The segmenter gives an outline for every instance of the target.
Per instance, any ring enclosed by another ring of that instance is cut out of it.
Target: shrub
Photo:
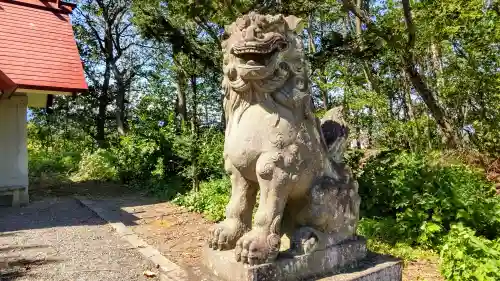
[[[355,177],[360,173],[361,161],[362,160],[364,155],[364,151],[363,150],[354,148],[355,149],[348,149],[344,155],[344,160],[346,164],[350,167]]]
[[[30,181],[33,182],[38,182],[45,178],[55,181],[66,181],[72,172],[78,169],[78,162],[80,161],[81,157],[80,153],[61,152],[50,148],[42,148],[40,145],[28,144],[28,165]]]
[[[498,157],[498,153],[500,150],[500,132],[497,128],[500,121],[500,117],[497,116],[495,120],[488,122],[484,120],[480,121],[475,121],[473,126],[474,126],[476,132],[471,138],[472,141],[479,150],[490,154],[494,157]]]
[[[95,153],[86,152],[84,153],[81,160],[78,165],[78,169],[76,173],[71,176],[71,180],[76,181],[88,181],[92,180],[101,181],[114,181],[118,179],[118,175],[117,170],[115,166],[116,159],[114,155],[109,151],[102,149],[98,149]]]
[[[391,219],[396,228],[391,234],[396,235],[397,240],[413,245],[418,245],[432,248],[441,244],[441,240],[448,231],[452,223],[461,222],[477,230],[479,234],[492,238],[496,237],[500,228],[500,204],[491,183],[486,181],[483,174],[461,164],[448,164],[438,161],[440,154],[432,154],[424,155],[413,153],[392,151],[383,153],[369,160],[359,177],[359,191],[362,199],[361,206],[362,217],[373,218],[382,217]]]
[[[129,185],[133,190],[137,190],[142,192],[146,192],[147,194],[157,198],[161,200],[169,201],[175,199],[179,194],[183,194],[187,189],[187,185],[183,182],[182,178],[174,176],[164,179],[155,176],[147,180],[141,181],[132,181]]]
[[[440,271],[447,280],[454,281],[464,280],[477,281],[493,281],[500,280],[500,239],[493,240],[489,240],[483,237],[479,237],[475,236],[475,231],[462,225],[454,225],[446,238],[440,254],[441,260]]]
[[[221,179],[214,179],[200,183],[200,189],[198,192],[192,191],[184,195],[180,195],[173,200],[174,203],[187,207],[191,211],[202,213],[209,219],[213,221],[219,221],[225,218],[225,208],[229,201],[230,188],[231,186],[228,176]]]
[[[357,234],[363,236],[367,239],[367,246],[371,251],[395,256],[404,260],[405,262],[424,258],[430,258],[436,256],[434,252],[426,249],[416,248],[404,241],[399,241],[399,237],[404,234],[405,230],[399,227],[395,219],[388,217],[390,218],[379,218],[375,219],[363,218],[358,222]]]
[[[224,133],[216,128],[210,128],[202,133],[198,144],[200,147],[198,157],[198,164],[200,167],[201,177],[202,179],[211,178],[221,178],[225,176],[223,155],[224,145]]]
[[[115,164],[118,179],[123,183],[130,183],[133,181],[146,181],[150,179],[154,170],[158,164],[159,152],[160,150],[157,144],[153,141],[134,135],[121,137],[119,144],[111,149],[114,159],[114,166]]]
[[[224,176],[225,172],[223,168],[223,159],[224,133],[216,128],[206,128],[200,129],[201,131],[197,139],[191,134],[191,129],[183,126],[180,133],[171,137],[173,152],[182,164],[182,169],[179,173],[186,178],[192,180],[195,176],[195,172],[199,180],[206,180],[210,178],[220,178]],[[196,172],[193,168],[193,151],[196,155]]]

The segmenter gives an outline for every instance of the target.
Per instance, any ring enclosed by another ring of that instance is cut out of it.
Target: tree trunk
[[[409,82],[407,78],[407,75],[404,69],[401,69],[401,77],[403,92],[402,100],[405,108],[407,121],[415,121],[415,112],[411,98],[411,88],[409,84]],[[415,122],[415,123],[412,127],[414,141],[418,142],[417,143],[417,146],[420,146],[419,130],[420,130],[417,123]]]
[[[103,148],[107,146],[106,140],[105,129],[106,118],[107,108],[109,101],[109,96],[108,98],[109,91],[109,87],[111,75],[111,66],[109,60],[107,60],[106,63],[104,75],[104,79],[103,84],[101,89],[96,89],[99,91],[98,102],[98,114],[96,122],[96,141],[99,147]]]
[[[122,79],[124,78],[120,77],[115,77],[117,78],[118,90],[116,97],[116,115],[117,129],[119,134],[123,136],[124,134],[125,136],[128,131],[128,126],[125,114],[125,99],[126,89],[123,84]]]
[[[103,93],[101,93],[98,100],[99,102],[98,110],[98,114],[96,122],[96,140],[98,147],[103,148],[107,147],[106,140],[105,130],[106,114],[106,109],[108,104],[108,100],[106,95]]]
[[[327,82],[326,76],[324,74],[322,70],[320,74],[319,75],[319,79],[320,79],[322,86],[321,84],[320,91],[324,110],[328,110],[329,108],[329,101],[328,92],[325,88],[325,86]]]
[[[412,84],[421,97],[446,138],[447,144],[450,148],[457,148],[460,142],[451,125],[451,122],[448,120],[444,110],[438,103],[434,95],[423,80],[419,73],[415,68],[415,66],[413,63],[409,63],[405,68],[406,73],[407,73]]]
[[[199,135],[197,117],[198,119],[197,107],[198,103],[197,90],[197,83],[195,75],[191,75],[190,79],[193,96],[192,97],[191,121],[192,139],[191,151],[192,173],[192,178],[193,190],[197,193],[199,190],[199,177],[198,154],[198,141]]]
[[[356,147],[357,149],[361,149],[362,148],[361,143],[361,130],[359,125],[356,125]],[[359,124],[359,122],[355,122],[358,124]]]
[[[436,79],[437,84],[437,88],[440,89],[444,86],[443,84],[444,82],[442,78],[442,68],[441,51],[440,47],[437,42],[432,42],[431,45],[432,60],[432,64]]]
[[[360,38],[359,39],[360,36],[362,31],[361,26],[361,22],[362,24],[361,18],[357,17],[356,16],[355,23],[356,29],[356,33],[358,37],[359,40]],[[362,0],[356,0],[356,6],[361,9],[362,7]]]
[[[123,136],[127,134],[129,129],[128,124],[126,117],[126,94],[130,87],[132,78],[134,74],[132,73],[129,74],[130,76],[126,78],[125,71],[120,71],[117,66],[114,58],[111,63],[112,69],[114,74],[114,78],[116,81],[117,90],[115,102],[116,104],[116,113],[115,111],[117,126],[117,130],[119,134]]]
[[[312,15],[309,15],[307,30],[308,38],[308,49],[310,54],[312,54],[316,53],[316,47],[314,41],[314,35],[312,27],[313,21]]]
[[[181,70],[177,70],[175,76],[177,92],[176,107],[176,113],[180,120],[185,121],[187,120],[186,93],[186,78],[184,72]]]

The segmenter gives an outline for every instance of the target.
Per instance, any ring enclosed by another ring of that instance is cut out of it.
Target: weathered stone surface
[[[367,255],[366,244],[365,239],[359,238],[338,245],[332,246],[324,250],[317,250],[312,253],[303,255],[286,257],[286,255],[280,255],[274,262],[270,263],[253,266],[246,265],[239,263],[234,260],[235,251],[215,251],[208,248],[204,249],[204,264],[217,276],[223,280],[232,281],[285,281],[300,280],[310,278],[317,276],[322,276],[326,273],[333,273],[357,266]]]
[[[329,118],[320,121],[314,114],[309,76],[300,32],[303,26],[301,19],[292,16],[274,15],[262,15],[252,12],[239,18],[226,29],[223,42],[223,72],[224,108],[226,120],[224,151],[225,170],[230,174],[232,187],[231,196],[226,212],[226,219],[213,227],[208,243],[211,249],[234,250],[235,254],[232,258],[245,264],[255,265],[269,263],[277,258],[280,247],[280,237],[284,234],[292,238],[291,249],[296,254],[311,254],[352,238],[355,234],[359,215],[359,203],[358,186],[349,168],[342,162],[348,133],[343,121]],[[252,223],[252,216],[258,191],[260,191],[260,201]]]
[[[372,254],[360,263],[358,267],[347,270],[341,273],[323,277],[313,278],[307,281],[402,281],[402,262],[393,258],[380,255],[376,255]]]

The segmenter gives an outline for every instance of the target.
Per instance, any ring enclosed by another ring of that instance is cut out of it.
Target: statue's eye
[[[259,24],[258,22],[258,26],[261,30],[265,30],[268,29],[271,25],[269,23],[265,22],[260,22]]]
[[[251,20],[250,19],[247,15],[244,16],[236,20],[236,26],[241,30],[242,30],[250,25]]]
[[[229,39],[230,37],[230,33],[228,32],[224,32],[221,36],[221,40],[224,40],[222,41]]]

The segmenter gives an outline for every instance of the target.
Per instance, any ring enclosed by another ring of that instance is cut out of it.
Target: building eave
[[[17,87],[17,85],[5,74],[0,70],[0,99],[4,99],[8,98],[16,91]]]
[[[20,84],[16,86],[19,89],[23,89],[38,90],[56,92],[62,92],[70,94],[79,94],[88,92],[88,88],[74,88],[54,87],[44,86],[30,85],[26,85]]]
[[[74,9],[75,9],[77,5],[72,3],[61,1],[56,2],[58,3],[51,3],[47,2],[37,1],[39,3],[28,2],[30,1],[16,0],[0,0],[0,2],[2,2],[14,4],[33,8],[45,10],[54,11],[61,13],[67,14],[71,14]]]

